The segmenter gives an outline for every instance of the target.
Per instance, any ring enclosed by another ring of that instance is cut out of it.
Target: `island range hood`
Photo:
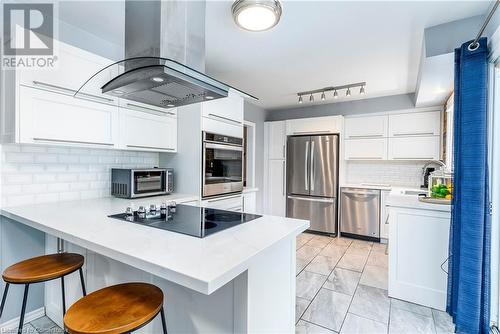
[[[137,1],[125,0],[125,59],[106,67],[87,81],[78,93],[85,95],[85,87],[90,90],[98,87],[103,97],[112,96],[165,108],[172,108],[227,97],[230,91],[236,92],[244,97],[257,100],[253,96],[208,76],[203,73],[205,69],[205,2],[201,1],[188,2],[179,0],[163,1]]]

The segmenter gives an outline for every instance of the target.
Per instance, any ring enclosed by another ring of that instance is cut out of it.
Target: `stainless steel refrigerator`
[[[337,234],[337,212],[338,208],[337,199],[338,190],[339,140],[338,135],[316,135],[312,136],[288,136],[287,147],[287,217],[310,220],[310,230],[332,234]]]

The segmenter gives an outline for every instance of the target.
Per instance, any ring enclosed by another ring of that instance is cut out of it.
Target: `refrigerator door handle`
[[[304,182],[305,190],[307,191],[309,190],[308,181],[308,162],[309,150],[309,146],[310,142],[308,141],[307,140],[305,149],[304,166]]]
[[[311,141],[311,150],[310,169],[310,185],[311,191],[314,191],[315,178],[314,171],[314,152],[315,142],[313,141]]]
[[[318,198],[310,197],[292,196],[288,196],[289,199],[301,200],[303,201],[316,202],[329,203],[333,203],[335,202],[335,198]]]

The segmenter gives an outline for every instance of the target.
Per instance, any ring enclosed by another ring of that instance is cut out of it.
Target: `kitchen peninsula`
[[[176,333],[236,332],[240,333],[271,332],[276,333],[293,332],[295,323],[295,261],[296,236],[309,227],[308,221],[270,216],[265,216],[203,238],[199,238],[109,218],[111,214],[121,213],[129,205],[137,206],[150,204],[152,199],[127,200],[114,198],[95,199],[4,208],[0,211],[2,218],[21,223],[46,233],[46,253],[57,252],[56,237],[65,240],[65,251],[82,253],[86,258],[85,270],[87,287],[91,291],[120,282],[145,281],[161,287],[165,295],[165,306],[169,331]],[[45,305],[47,315],[62,326],[61,319],[59,282],[49,282],[45,290]],[[81,297],[77,276],[68,276],[66,299],[69,304]],[[172,201],[189,204],[196,203],[196,196],[173,195],[152,198],[155,202]],[[159,319],[142,329],[146,333],[158,333],[161,327]]]

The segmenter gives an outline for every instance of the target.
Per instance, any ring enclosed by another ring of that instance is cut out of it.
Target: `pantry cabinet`
[[[278,122],[268,122],[268,136],[269,140],[268,144],[269,152],[269,159],[285,159],[286,147],[286,126],[285,122],[282,121]]]
[[[265,158],[264,167],[265,171],[264,180],[264,212],[271,215],[286,216],[286,187],[285,183],[286,169],[286,143],[287,137],[286,135],[289,121],[276,121],[274,122],[266,122],[264,130],[264,140],[265,144],[264,153]]]
[[[267,214],[279,216],[286,216],[286,189],[285,185],[286,165],[285,160],[269,160],[268,165],[268,177],[266,185],[267,191],[267,199],[266,203],[267,207]]]

